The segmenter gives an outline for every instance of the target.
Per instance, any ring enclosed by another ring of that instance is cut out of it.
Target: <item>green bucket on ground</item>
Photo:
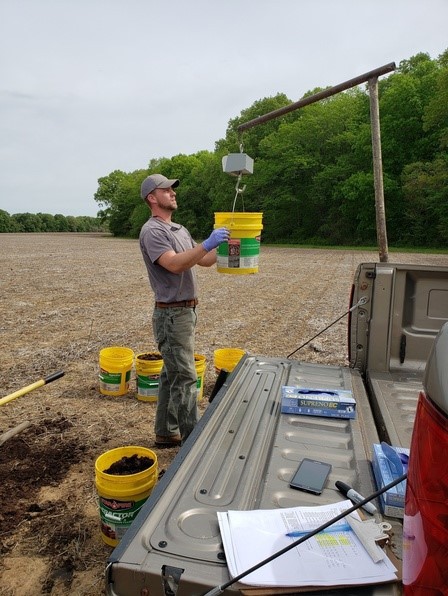
[[[230,240],[219,245],[217,249],[217,271],[221,273],[236,274],[251,274],[258,273],[258,266],[262,226],[262,213],[230,212],[225,212],[221,213],[215,213],[215,229],[223,227],[227,227],[230,231]]]
[[[227,371],[231,373],[240,360],[246,353],[244,350],[237,348],[222,348],[214,350],[214,365],[216,374],[219,374],[222,369]]]
[[[141,401],[156,402],[158,397],[160,375],[163,365],[163,359],[159,353],[147,352],[149,353],[138,354],[135,359],[137,380],[137,398]],[[194,354],[197,377],[197,400],[200,401],[203,397],[205,371],[206,369],[206,358],[204,355]]]
[[[112,396],[120,396],[128,393],[132,367],[134,360],[134,352],[130,348],[115,346],[106,348],[100,350],[99,361],[100,372],[99,375],[99,386],[101,394]]]
[[[95,480],[98,497],[101,531],[102,538],[105,543],[113,547],[117,545],[151,493],[158,480],[158,463],[156,454],[151,450],[143,447],[135,446],[125,446],[108,451],[98,457],[95,463]],[[131,474],[117,475],[104,472],[113,464],[125,457],[135,456],[151,458],[153,464],[145,470]]]

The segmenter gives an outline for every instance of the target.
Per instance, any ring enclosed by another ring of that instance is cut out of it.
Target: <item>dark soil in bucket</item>
[[[108,469],[104,470],[104,473],[112,475],[126,475],[135,474],[147,470],[154,464],[154,460],[146,456],[139,456],[135,454],[131,456],[125,456],[111,465]]]
[[[160,354],[156,353],[147,353],[138,355],[139,360],[149,361],[153,361],[162,360],[162,356]]]

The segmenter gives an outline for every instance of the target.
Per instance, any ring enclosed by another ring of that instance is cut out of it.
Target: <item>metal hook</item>
[[[243,185],[242,188],[239,187],[241,182],[242,176],[241,172],[238,176],[237,181],[235,188],[236,192],[240,194],[243,193],[246,187],[246,185]]]
[[[239,174],[237,178],[237,182],[235,188],[236,193],[235,196],[232,211],[233,213],[235,210],[236,201],[238,196],[239,195],[243,196],[242,195],[246,188],[246,185],[243,185],[240,189],[240,185],[242,177],[242,173],[239,173]],[[243,202],[243,211],[244,209],[244,200]]]

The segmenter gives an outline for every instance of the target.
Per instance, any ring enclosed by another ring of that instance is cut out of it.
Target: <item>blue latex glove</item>
[[[230,237],[230,233],[228,229],[223,227],[224,228],[215,229],[207,239],[203,241],[202,245],[204,249],[208,252],[220,245],[222,243],[228,241],[229,237]]]

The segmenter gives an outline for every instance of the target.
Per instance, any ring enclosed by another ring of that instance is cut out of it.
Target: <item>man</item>
[[[198,420],[197,401],[197,375],[194,357],[194,332],[197,320],[196,307],[198,299],[195,265],[212,266],[216,261],[216,246],[229,239],[230,233],[226,228],[215,229],[201,245],[195,242],[186,228],[172,221],[171,217],[177,208],[175,188],[179,185],[179,180],[167,178],[160,174],[151,174],[141,184],[141,196],[151,210],[152,216],[143,226],[140,233],[140,246],[149,277],[149,281],[155,295],[155,306],[152,319],[154,335],[164,363],[160,376],[155,424],[156,446],[172,446],[181,444],[188,437]]]

